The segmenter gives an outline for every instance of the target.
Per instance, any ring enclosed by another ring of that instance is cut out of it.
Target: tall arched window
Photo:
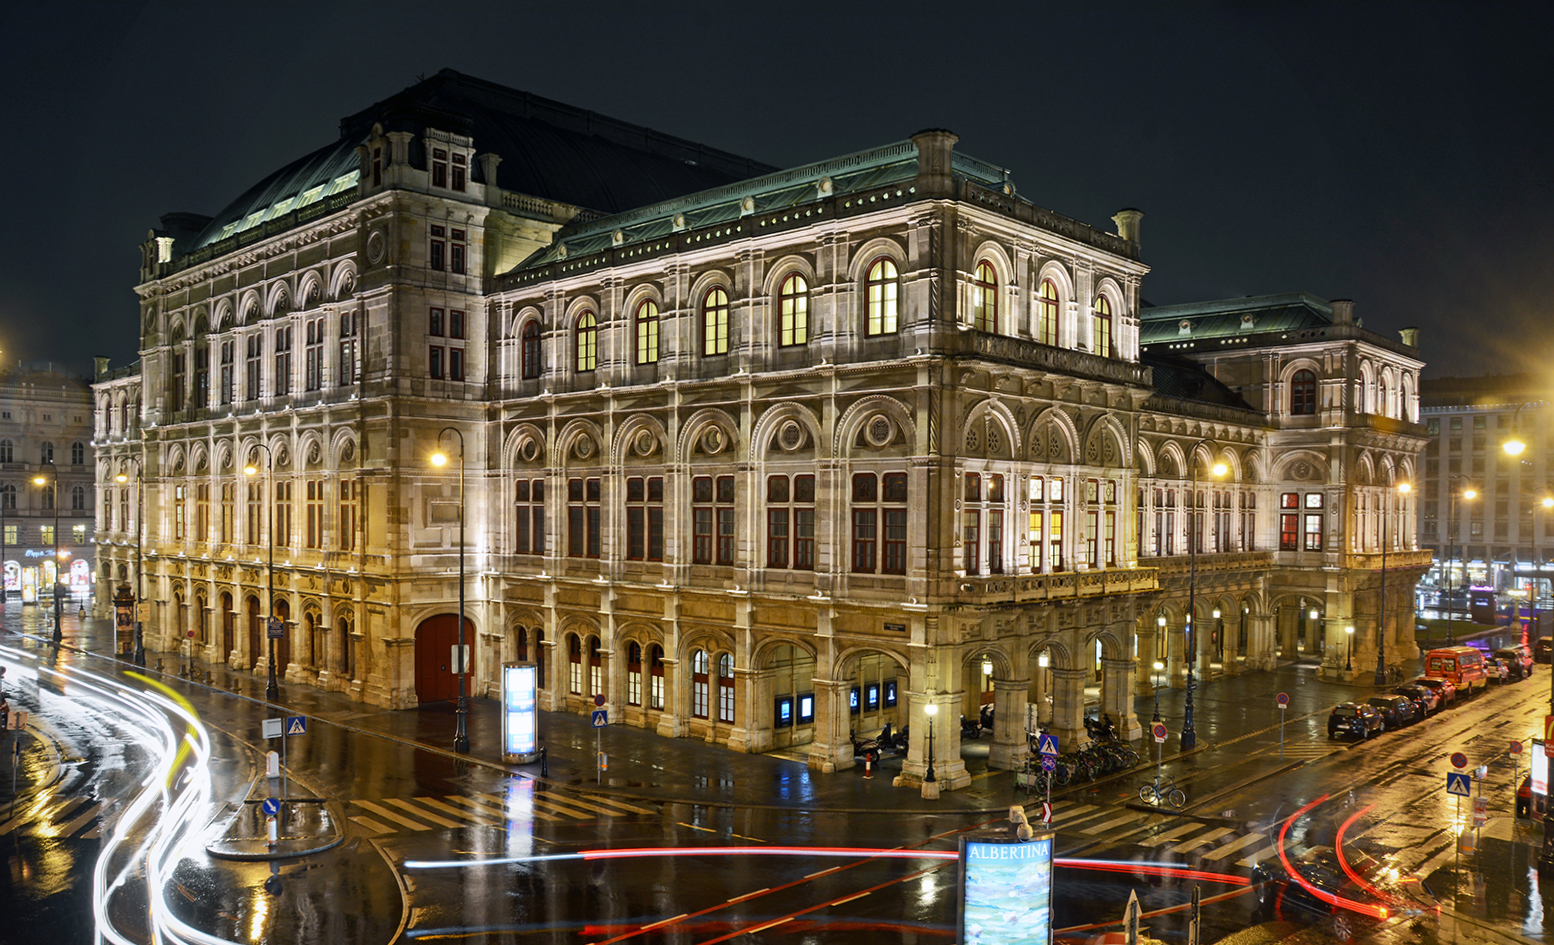
[[[784,346],[806,345],[808,338],[808,283],[799,273],[792,273],[783,280],[779,289],[779,344]]]
[[[693,718],[706,719],[709,715],[709,655],[703,650],[696,650],[692,655],[692,698],[691,713]]]
[[[627,656],[627,704],[634,706],[642,706],[642,651],[638,642],[629,644]]]
[[[718,722],[733,723],[735,718],[734,678],[732,658],[730,654],[721,654],[718,659]]]
[[[710,356],[726,354],[728,350],[728,335],[729,303],[728,294],[724,288],[714,286],[704,296],[702,310],[703,345],[704,356]]]
[[[974,329],[994,333],[998,333],[998,287],[995,271],[989,262],[981,261],[976,268],[973,283],[972,312],[971,322]]]
[[[8,439],[0,439],[0,463],[10,463],[14,462],[14,445],[12,441]]]
[[[1054,282],[1049,278],[1041,283],[1038,296],[1037,325],[1037,341],[1043,344],[1056,345],[1058,337],[1058,293]]]
[[[1112,339],[1112,315],[1109,301],[1105,295],[1097,295],[1094,306],[1094,328],[1093,333],[1094,353],[1102,357],[1111,357]]]
[[[1317,389],[1315,373],[1309,369],[1303,369],[1294,373],[1291,379],[1290,410],[1291,415],[1312,415],[1316,413]]]
[[[655,364],[659,359],[659,308],[652,299],[644,299],[637,307],[635,315],[636,339],[636,364]]]
[[[575,334],[576,367],[579,372],[596,370],[597,364],[597,321],[593,312],[589,311],[582,314],[577,320]]]
[[[83,443],[79,442],[74,442],[71,446],[71,465],[83,465],[85,457],[85,447]]]
[[[44,441],[40,447],[40,462],[45,464],[54,462],[54,446],[52,442],[48,441]]]
[[[529,320],[522,329],[521,345],[522,379],[535,379],[539,377],[541,368],[540,347],[541,334],[539,325],[537,320]]]
[[[1388,387],[1385,375],[1382,375],[1378,381],[1378,392],[1376,409],[1379,414],[1386,416],[1391,415],[1388,397]]]
[[[71,509],[75,511],[80,511],[86,509],[85,500],[85,487],[78,485],[72,487],[71,496]]]
[[[898,272],[895,263],[890,258],[879,258],[871,264],[866,275],[866,301],[867,307],[866,334],[870,336],[893,333],[898,329]]]
[[[664,709],[664,672],[665,668],[663,647],[659,645],[654,645],[650,647],[649,686],[649,708],[659,710]]]
[[[604,691],[602,679],[602,656],[599,638],[590,636],[589,641],[589,695],[602,695]]]
[[[568,635],[568,690],[572,695],[582,695],[582,650],[580,637],[576,634]]]

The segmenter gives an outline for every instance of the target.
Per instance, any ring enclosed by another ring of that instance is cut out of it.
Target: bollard
[[[865,753],[865,779],[872,779],[872,755]]]
[[[277,823],[274,816],[267,817],[267,847],[272,850],[275,848],[277,840]]]
[[[163,662],[160,657],[156,665],[156,670],[159,674],[163,673]]]
[[[545,747],[540,747],[541,776],[548,779],[548,749]]]

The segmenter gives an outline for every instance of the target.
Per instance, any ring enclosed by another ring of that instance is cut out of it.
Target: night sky
[[[446,67],[786,167],[903,139],[925,127],[956,131],[961,151],[1009,168],[1021,197],[1110,231],[1116,209],[1142,208],[1143,296],[1158,305],[1305,290],[1324,298],[1352,298],[1365,326],[1389,336],[1418,325],[1429,377],[1544,370],[1554,352],[1554,61],[1548,53],[1554,3],[1259,3],[885,4],[602,2],[147,3],[20,0],[0,6],[8,145],[2,152],[7,214],[0,265],[0,361],[61,364],[84,374],[97,354],[120,366],[135,359],[138,245],[166,211],[214,213],[269,171],[336,138],[339,119]]]

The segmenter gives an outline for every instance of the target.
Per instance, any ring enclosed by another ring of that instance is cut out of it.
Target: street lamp
[[[268,511],[268,580],[269,618],[266,625],[266,635],[268,642],[268,669],[265,699],[273,703],[280,701],[276,668],[275,633],[274,626],[277,622],[274,585],[275,515],[275,500],[273,492],[273,456],[268,445],[256,442],[255,447],[264,451],[266,458],[266,496]],[[255,476],[259,470],[255,465],[249,464],[244,470],[246,475]]]
[[[452,427],[446,427],[439,433],[438,440],[440,445],[443,436],[451,432],[459,439],[459,539],[458,620],[458,694],[454,748],[455,752],[466,753],[470,750],[467,729],[466,681],[467,665],[465,642],[465,458],[464,443],[461,431]],[[450,460],[445,452],[437,452],[430,458],[435,466],[441,467]]]
[[[1345,627],[1345,631],[1348,638],[1348,653],[1346,657],[1346,672],[1352,671],[1353,636],[1355,628],[1351,625]]]
[[[1384,495],[1382,506],[1382,538],[1380,584],[1380,602],[1378,616],[1378,654],[1374,680],[1375,686],[1384,686],[1387,681],[1387,670],[1385,660],[1386,617],[1388,609],[1385,596],[1386,576],[1386,558],[1389,545],[1390,495]],[[1411,492],[1411,483],[1403,482],[1397,485],[1396,490],[1400,496],[1406,497]]]
[[[935,766],[934,735],[934,721],[938,711],[937,703],[930,702],[923,708],[927,718],[929,752],[928,763],[924,779],[925,783],[936,783]]]
[[[46,459],[41,463],[49,469],[52,479],[50,495],[54,513],[53,540],[53,553],[54,571],[53,589],[54,623],[52,637],[54,643],[62,643],[61,610],[59,571],[60,558],[59,541],[59,501],[57,468],[52,461]],[[48,480],[41,474],[34,478],[34,483],[42,488]]]
[[[1161,718],[1159,708],[1159,676],[1161,671],[1165,669],[1165,664],[1157,659],[1153,664],[1154,674],[1154,711],[1152,719],[1153,722],[1160,722]]]
[[[1459,480],[1468,480],[1467,476],[1458,474],[1450,477],[1448,481],[1448,516],[1447,529],[1448,545],[1447,588],[1447,618],[1448,646],[1454,645],[1452,587],[1454,564],[1454,540],[1456,524],[1455,507],[1456,492],[1453,485]],[[1471,501],[1478,495],[1471,486],[1462,491],[1463,500]]]
[[[1180,746],[1183,751],[1195,748],[1196,734],[1194,726],[1194,666],[1197,657],[1195,649],[1195,613],[1196,549],[1202,534],[1202,508],[1197,495],[1198,473],[1195,453],[1200,445],[1213,442],[1206,438],[1198,441],[1188,453],[1188,462],[1191,469],[1192,490],[1190,494],[1191,508],[1188,541],[1190,563],[1189,578],[1189,599],[1185,630],[1185,645],[1187,660],[1186,696],[1183,727],[1180,738]],[[1216,463],[1209,470],[1214,477],[1223,476],[1229,468],[1223,463]]]
[[[136,537],[136,587],[135,591],[136,611],[134,626],[134,638],[132,644],[132,661],[139,666],[145,666],[141,612],[143,598],[143,540],[144,506],[143,469],[139,457],[131,456],[127,458],[136,465],[137,496],[136,513],[137,524]],[[128,481],[127,473],[119,473],[115,479],[122,484]]]

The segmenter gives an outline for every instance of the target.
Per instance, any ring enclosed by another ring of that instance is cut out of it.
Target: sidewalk
[[[587,716],[556,712],[540,712],[540,742],[547,750],[546,764],[507,765],[500,762],[501,722],[496,699],[468,698],[467,730],[472,752],[462,756],[451,751],[457,719],[453,703],[434,703],[416,709],[386,710],[350,700],[345,695],[282,682],[280,702],[285,711],[545,783],[628,797],[712,806],[864,812],[951,812],[1006,813],[1009,804],[1038,802],[1013,788],[1013,772],[988,767],[988,740],[962,742],[962,757],[972,780],[968,789],[943,792],[938,800],[923,800],[917,787],[893,787],[902,757],[887,756],[869,779],[860,768],[828,774],[814,772],[794,753],[755,755],[735,752],[699,740],[666,738],[627,725],[594,730]],[[1325,733],[1326,711],[1339,702],[1367,696],[1374,688],[1366,678],[1353,684],[1319,678],[1315,666],[1288,663],[1272,671],[1219,677],[1200,683],[1194,695],[1198,744],[1191,756],[1244,736],[1259,736],[1276,743],[1280,719],[1274,696],[1283,691],[1291,697],[1285,720],[1287,736],[1309,738],[1312,717],[1319,716]],[[149,652],[147,672],[155,676],[160,661],[164,680],[263,703],[265,677],[195,660],[195,680],[182,679],[183,660],[174,654]],[[100,668],[118,665],[105,656],[111,650],[112,628],[109,621],[65,615],[65,647],[101,656]],[[1160,714],[1171,732],[1163,750],[1166,765],[1184,758],[1178,744],[1186,691],[1165,689],[1159,691]],[[1146,731],[1155,710],[1154,696],[1138,697],[1136,708],[1147,734],[1136,747],[1153,761],[1154,745]],[[13,604],[5,628],[49,642],[41,622],[17,621]],[[610,761],[602,775],[594,767],[596,740]],[[1095,786],[1085,783],[1054,792],[1054,799]],[[1131,783],[1146,766],[1111,777]]]

